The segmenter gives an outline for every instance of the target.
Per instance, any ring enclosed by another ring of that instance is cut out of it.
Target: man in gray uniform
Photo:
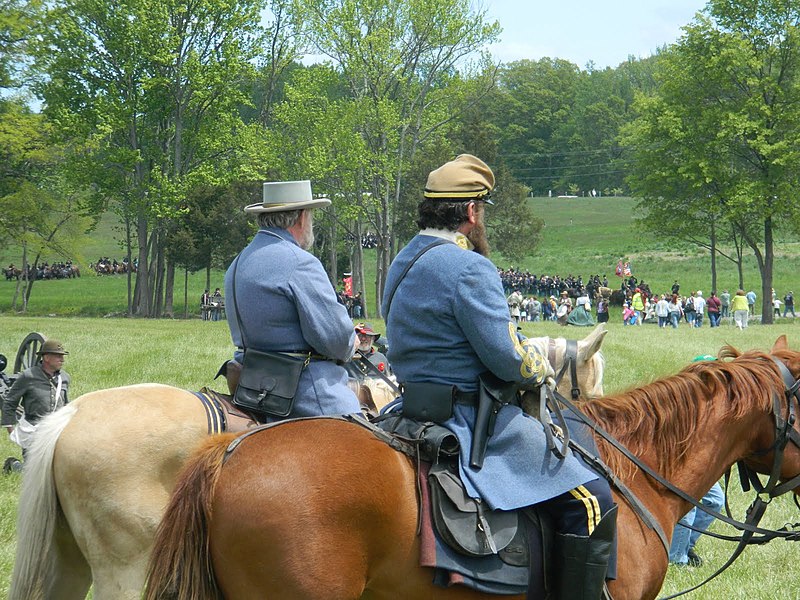
[[[264,183],[262,202],[246,206],[245,211],[257,216],[260,229],[230,267],[225,275],[225,296],[228,300],[226,314],[233,342],[238,349],[234,355],[233,369],[242,362],[244,348],[302,358],[309,363],[301,373],[289,418],[359,412],[359,403],[347,384],[347,371],[336,362],[347,362],[353,357],[356,346],[356,335],[346,310],[337,300],[334,289],[320,261],[307,251],[313,246],[313,208],[330,205],[330,199],[312,197],[310,181]]]
[[[470,155],[462,155],[430,173],[418,211],[420,232],[396,257],[388,272],[383,310],[391,343],[388,354],[397,379],[404,387],[402,403],[405,416],[418,419],[413,410],[429,416],[454,433],[460,441],[460,475],[470,496],[479,497],[492,509],[513,510],[536,504],[546,513],[552,515],[556,530],[555,599],[600,598],[613,545],[615,512],[608,484],[584,467],[571,452],[562,460],[548,450],[543,423],[525,414],[515,402],[496,407],[494,427],[481,420],[485,396],[479,391],[494,379],[528,385],[543,385],[554,375],[543,348],[520,334],[511,316],[496,267],[488,258],[489,250],[484,223],[484,210],[494,185],[494,174],[482,160]]]
[[[358,350],[361,359],[368,361],[381,373],[385,375],[391,375],[391,368],[385,355],[373,346],[377,341],[381,334],[374,331],[370,324],[364,322],[356,324],[355,329],[359,341]],[[375,377],[374,370],[369,369],[367,366],[359,365],[363,373],[368,377]]]
[[[43,417],[53,412],[67,403],[70,377],[62,368],[67,352],[60,341],[51,339],[44,342],[38,352],[40,362],[23,371],[14,382],[2,406],[2,425],[5,426],[13,441],[22,447],[23,457],[25,457],[37,425]],[[18,421],[16,411],[21,404],[24,414]],[[11,469],[16,470],[14,464]]]

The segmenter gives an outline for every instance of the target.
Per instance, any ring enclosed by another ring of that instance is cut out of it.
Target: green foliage
[[[237,108],[248,101],[242,90],[242,80],[251,75],[260,40],[260,4],[246,0],[208,0],[192,4],[136,0],[112,6],[90,0],[65,0],[49,5],[47,18],[42,21],[35,66],[41,77],[36,89],[45,101],[45,112],[57,133],[65,139],[80,139],[88,142],[74,175],[113,203],[136,237],[130,243],[138,243],[140,264],[133,309],[144,314],[158,314],[162,296],[149,288],[153,277],[149,270],[151,255],[159,257],[156,270],[164,269],[165,241],[181,221],[184,201],[193,189],[224,185],[236,174],[257,171],[262,178],[264,169],[240,168],[239,164],[254,160],[245,151],[258,147],[251,130],[244,128]]]
[[[584,72],[568,61],[555,58],[544,58],[537,61],[523,60],[505,65],[499,75],[498,88],[486,99],[484,111],[496,129],[500,153],[514,176],[538,195],[546,195],[551,189],[555,196],[567,192],[578,194],[595,189],[622,187],[628,165],[617,137],[621,126],[633,119],[632,103],[636,92],[652,88],[652,60],[636,61],[631,59],[616,69],[594,70],[591,64]]]
[[[795,101],[800,88],[800,29],[800,11],[795,4],[775,0],[763,2],[710,2],[707,10],[690,25],[679,42],[658,61],[656,73],[660,85],[651,96],[639,99],[640,118],[626,132],[637,156],[629,180],[647,212],[645,220],[649,229],[713,248],[717,235],[737,243],[746,243],[756,255],[762,277],[761,293],[766,296],[773,286],[774,234],[782,227],[792,229],[800,216],[796,197],[800,168],[800,109]]]

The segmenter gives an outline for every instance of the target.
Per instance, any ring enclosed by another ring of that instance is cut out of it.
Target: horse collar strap
[[[744,473],[748,479],[743,479],[743,487],[746,481],[754,487],[764,503],[768,503],[774,498],[789,492],[800,485],[800,474],[779,485],[780,472],[782,467],[785,449],[790,441],[800,448],[800,435],[794,427],[797,418],[796,414],[795,403],[800,401],[800,380],[795,380],[785,365],[775,357],[771,357],[777,366],[783,380],[785,389],[784,394],[787,405],[785,418],[781,413],[781,403],[779,394],[773,394],[773,415],[775,422],[775,442],[768,448],[755,454],[763,455],[774,451],[773,465],[767,484],[763,485],[755,472],[740,461],[739,466],[740,473]]]

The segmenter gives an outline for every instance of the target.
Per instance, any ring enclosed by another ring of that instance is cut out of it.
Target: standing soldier
[[[60,341],[51,339],[44,342],[38,352],[39,362],[22,372],[13,383],[2,406],[2,424],[6,428],[12,440],[22,447],[23,461],[32,441],[33,434],[41,419],[67,403],[70,377],[62,368],[68,353]],[[19,470],[20,464],[7,460],[5,470]],[[24,414],[18,419],[16,410],[21,405]]]

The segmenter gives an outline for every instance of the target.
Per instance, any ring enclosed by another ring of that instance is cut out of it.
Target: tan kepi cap
[[[45,354],[54,354],[65,355],[69,354],[64,348],[63,343],[57,340],[49,339],[44,342],[39,350],[38,350],[37,354],[41,356]]]
[[[451,161],[446,163],[429,174],[425,188],[424,197],[430,199],[437,199],[445,201],[479,199],[493,205],[488,196],[489,192],[494,188],[495,180],[492,170],[481,159],[469,154],[461,154]]]
[[[331,201],[327,198],[313,198],[310,180],[278,182],[267,182],[263,184],[263,202],[251,204],[244,208],[244,212],[251,213],[277,212],[315,208],[331,205]]]

